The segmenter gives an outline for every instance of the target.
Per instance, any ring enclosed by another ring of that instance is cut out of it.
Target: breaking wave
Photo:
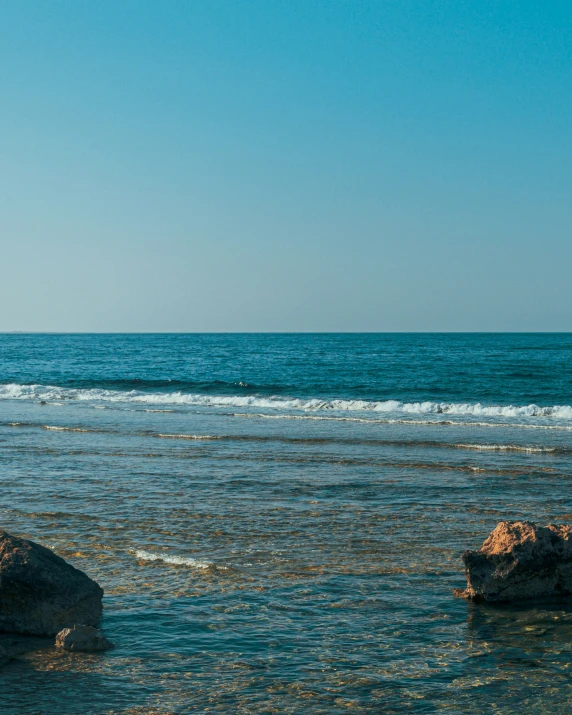
[[[276,396],[186,394],[181,392],[149,393],[135,390],[121,391],[95,388],[85,389],[38,385],[10,384],[0,385],[0,399],[10,399],[44,401],[58,400],[113,403],[126,403],[150,405],[170,405],[214,407],[259,408],[277,410],[294,410],[304,412],[320,412],[325,411],[386,413],[416,415],[441,415],[483,417],[516,417],[525,418],[534,417],[572,420],[572,405],[540,406],[533,404],[523,406],[515,405],[485,405],[480,403],[426,402],[404,402],[396,400],[377,401],[344,399],[292,398]]]
[[[458,444],[452,445],[458,448],[475,450],[480,451],[513,451],[529,453],[549,453],[558,451],[557,448],[551,447],[543,447],[519,445],[487,444],[472,444]]]
[[[191,567],[201,569],[206,569],[212,567],[214,564],[208,561],[200,560],[188,557],[177,556],[159,552],[150,552],[142,550],[135,550],[134,554],[139,560],[146,561],[159,561],[170,564],[190,566]]]
[[[96,431],[94,430],[89,430],[84,428],[68,427],[62,426],[42,425],[43,429],[51,431],[73,432],[82,433],[86,433]]]
[[[160,433],[154,436],[160,438],[175,439],[196,440],[200,441],[207,440],[216,440],[221,438],[215,435],[204,435],[182,434],[166,434]]]

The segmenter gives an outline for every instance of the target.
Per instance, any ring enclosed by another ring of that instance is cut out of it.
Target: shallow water
[[[0,671],[1,713],[158,713],[217,712],[566,713],[571,699],[572,608],[566,602],[531,608],[475,606],[452,597],[452,589],[464,583],[460,553],[478,545],[501,518],[570,522],[572,517],[572,337],[568,335],[144,335],[114,336],[0,335],[0,528],[42,542],[99,581],[105,589],[103,628],[117,648],[103,655],[58,654],[49,647],[20,656]]]

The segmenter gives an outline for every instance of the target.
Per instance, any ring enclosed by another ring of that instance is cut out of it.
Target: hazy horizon
[[[513,331],[472,331],[468,330],[462,331],[447,330],[437,331],[404,331],[369,331],[365,330],[361,331],[354,330],[326,331],[313,330],[301,331],[286,331],[268,330],[250,331],[246,330],[224,331],[208,330],[200,331],[119,331],[83,331],[79,330],[71,331],[43,331],[11,330],[9,331],[0,331],[0,335],[294,335],[386,335],[512,335],[572,335],[572,331],[561,330]]]

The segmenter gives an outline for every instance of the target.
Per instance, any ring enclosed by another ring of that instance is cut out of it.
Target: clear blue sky
[[[103,331],[572,330],[572,6],[571,2],[406,0],[152,0],[9,0],[0,7],[0,229],[1,241],[0,330]]]

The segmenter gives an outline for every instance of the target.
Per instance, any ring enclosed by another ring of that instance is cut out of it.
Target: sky
[[[0,9],[0,331],[112,331],[572,331],[572,3],[547,0],[376,0],[6,0]]]

